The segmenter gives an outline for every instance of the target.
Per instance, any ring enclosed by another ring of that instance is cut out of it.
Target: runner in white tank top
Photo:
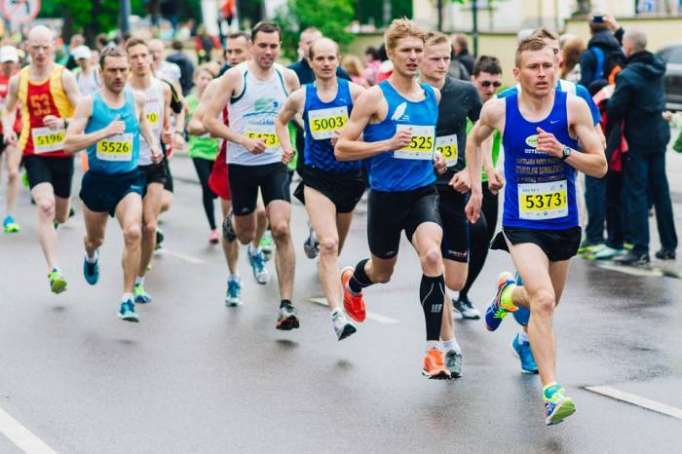
[[[255,211],[259,190],[262,195],[277,251],[276,258],[281,301],[279,315],[276,325],[277,329],[289,330],[300,326],[291,301],[293,290],[294,251],[289,228],[290,212],[290,183],[287,167],[282,161],[282,151],[275,130],[275,121],[289,93],[299,88],[298,78],[294,72],[275,63],[280,51],[281,34],[279,28],[271,23],[261,22],[252,30],[251,60],[229,70],[218,79],[219,89],[216,96],[207,103],[203,124],[212,135],[230,141],[228,149],[228,169],[237,237],[243,245],[251,242],[257,236]],[[248,255],[257,281],[262,284],[267,283],[262,274],[264,258],[261,249],[250,247]],[[220,120],[219,114],[229,101],[229,127]]]

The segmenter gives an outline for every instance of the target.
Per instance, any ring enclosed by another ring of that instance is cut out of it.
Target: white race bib
[[[47,127],[43,127],[41,128],[33,128],[31,131],[34,149],[34,154],[40,154],[63,150],[66,131],[65,129],[51,129]]]
[[[451,135],[443,136],[436,138],[436,152],[440,153],[446,162],[448,167],[452,167],[456,165],[458,160],[458,148],[457,137],[456,133]]]
[[[330,139],[334,133],[344,127],[348,120],[348,109],[347,106],[335,107],[308,111],[308,120],[310,129],[312,136],[315,140],[321,140]]]
[[[128,162],[132,160],[133,144],[133,137],[132,133],[125,133],[112,136],[99,141],[96,145],[96,155],[98,159],[105,161]]]
[[[397,132],[406,131],[411,131],[412,136],[410,142],[407,146],[393,152],[393,157],[399,159],[424,160],[433,160],[435,127],[431,125],[425,126],[409,125],[401,124],[397,126]]]
[[[518,195],[519,219],[536,220],[545,220],[566,217],[569,215],[567,196],[567,179],[553,182],[518,184]]]

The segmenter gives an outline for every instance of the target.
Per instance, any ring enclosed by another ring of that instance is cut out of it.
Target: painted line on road
[[[603,269],[620,272],[626,274],[635,276],[646,277],[660,277],[665,274],[660,270],[655,268],[643,268],[627,266],[623,266],[605,263],[597,263],[597,266]]]
[[[682,409],[677,408],[672,406],[619,390],[609,386],[589,386],[584,389],[600,395],[656,412],[665,415],[673,417],[678,419],[682,419]]]
[[[371,320],[384,324],[400,324],[399,320],[379,314],[368,311],[366,317]],[[313,297],[309,298],[310,303],[311,302],[325,307],[329,307],[327,300],[323,297]]]
[[[56,452],[0,407],[0,432],[22,451],[28,454],[56,454]]]
[[[168,255],[188,262],[194,264],[202,264],[206,263],[204,260],[194,257],[171,251],[167,249],[162,249],[161,255]]]

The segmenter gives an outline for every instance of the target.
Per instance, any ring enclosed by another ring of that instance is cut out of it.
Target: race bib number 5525
[[[435,128],[434,126],[402,125],[397,125],[397,132],[405,130],[411,131],[411,139],[409,144],[399,150],[394,151],[394,158],[401,159],[424,160],[429,160],[433,159]]]
[[[567,180],[553,182],[520,184],[518,186],[518,192],[519,214],[520,219],[537,220],[544,220],[560,218],[568,216],[567,187]]]

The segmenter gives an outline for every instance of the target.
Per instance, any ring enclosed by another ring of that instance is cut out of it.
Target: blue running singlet
[[[332,134],[345,126],[352,110],[353,104],[348,80],[338,79],[338,85],[336,97],[330,102],[322,102],[317,93],[317,88],[314,83],[305,85],[306,95],[303,115],[305,130],[305,138],[304,161],[306,165],[329,172],[342,173],[358,171],[361,166],[361,161],[337,161],[334,156],[334,149],[331,143]]]
[[[125,104],[119,108],[111,108],[103,99],[100,90],[93,95],[92,113],[85,129],[85,133],[90,133],[105,129],[113,120],[119,120],[125,122],[125,132],[101,140],[87,149],[89,167],[93,172],[107,174],[118,174],[132,171],[137,169],[140,152],[140,130],[135,108],[135,98],[132,90],[125,89]]]
[[[379,84],[388,105],[387,117],[379,123],[367,125],[364,131],[364,141],[371,142],[385,140],[394,136],[399,129],[408,128],[412,129],[412,141],[405,148],[381,153],[368,159],[367,166],[370,188],[376,190],[389,192],[414,190],[434,183],[436,179],[433,163],[433,157],[435,141],[435,128],[438,118],[438,102],[434,91],[428,84],[420,83],[426,98],[421,101],[412,101],[403,97],[386,79]]]
[[[567,93],[557,90],[553,107],[549,115],[539,122],[528,121],[522,115],[518,106],[518,94],[513,94],[505,98],[506,108],[503,142],[505,155],[505,172],[506,184],[504,204],[503,228],[518,228],[536,230],[562,230],[578,226],[579,222],[576,198],[575,180],[576,170],[561,160],[536,149],[538,126],[547,132],[554,134],[558,141],[578,151],[578,142],[570,137],[567,113]]]

